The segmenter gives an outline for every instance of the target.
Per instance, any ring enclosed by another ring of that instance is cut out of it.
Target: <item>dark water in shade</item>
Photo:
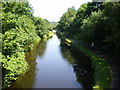
[[[89,61],[91,60],[87,60],[85,56],[81,54],[73,48],[71,52],[67,47],[61,47],[60,45],[60,41],[55,34],[52,38],[45,42],[41,42],[32,52],[27,52],[26,55],[26,59],[29,60],[29,64],[31,68],[29,72],[27,72],[24,76],[20,76],[11,86],[10,88],[85,88],[92,87],[92,77],[91,64]]]

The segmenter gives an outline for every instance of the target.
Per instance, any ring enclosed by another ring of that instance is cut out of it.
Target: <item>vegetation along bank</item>
[[[80,6],[81,7],[77,10],[76,11],[74,7],[69,8],[62,16],[56,27],[58,37],[62,39],[63,40],[62,43],[66,44],[69,46],[73,46],[75,47],[92,59],[93,68],[94,66],[95,68],[95,79],[96,85],[97,85],[102,88],[110,88],[111,86],[109,82],[111,81],[110,68],[108,64],[106,63],[107,61],[95,53],[98,52],[102,54],[104,56],[106,56],[111,59],[111,63],[116,63],[118,62],[120,58],[120,52],[119,54],[120,44],[120,40],[119,42],[120,36],[120,26],[119,28],[120,22],[119,24],[120,16],[119,9],[120,11],[120,2],[91,2],[87,3],[86,3]],[[116,69],[118,67],[117,64],[115,66]],[[111,87],[115,87],[117,86],[113,86]],[[118,73],[115,74],[118,75]],[[94,51],[95,51],[97,52],[93,52]],[[118,76],[117,79],[118,81]],[[65,43],[64,41],[65,39]],[[77,40],[77,44],[76,42]]]
[[[52,24],[50,24],[50,22],[39,17],[34,17],[33,14],[33,10],[28,1],[24,2],[20,1],[22,2],[2,2],[2,33],[0,33],[0,37],[2,38],[2,53],[0,53],[2,57],[2,58],[0,61],[2,64],[2,79],[3,85],[2,83],[3,88],[9,87],[14,80],[16,80],[19,75],[23,75],[24,74],[29,70],[29,66],[27,61],[25,59],[25,52],[26,52],[31,49],[34,45],[34,44],[39,42],[43,39],[46,39],[52,36]]]

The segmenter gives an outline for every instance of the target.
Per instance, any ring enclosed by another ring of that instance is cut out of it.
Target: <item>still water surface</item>
[[[84,56],[78,55],[76,59],[76,55],[78,54],[78,51],[75,56],[74,54],[73,56],[70,51],[66,48],[60,46],[60,40],[56,35],[52,35],[54,36],[46,42],[41,42],[33,52],[27,52],[26,55],[27,58],[26,59],[30,61],[29,64],[31,68],[30,71],[25,74],[25,76],[20,76],[17,81],[14,82],[11,86],[11,88],[76,88],[91,87],[91,76],[90,65],[88,61],[86,65],[86,61],[83,60],[87,58],[82,57]],[[74,51],[73,53],[75,54]],[[79,59],[81,60],[78,60]]]

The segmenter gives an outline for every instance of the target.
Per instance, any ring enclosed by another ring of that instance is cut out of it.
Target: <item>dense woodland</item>
[[[74,7],[68,9],[68,11],[62,15],[62,16],[59,22],[58,23],[57,27],[59,36],[65,37],[79,41],[82,44],[88,47],[89,48],[91,48],[91,44],[94,43],[94,49],[98,51],[104,53],[102,54],[109,55],[115,61],[117,61],[120,57],[119,58],[120,54],[119,50],[120,48],[120,28],[120,16],[120,3],[118,2],[108,2],[104,3],[100,2],[94,2],[92,3],[86,3],[80,6],[81,7],[77,10],[76,11]]]
[[[39,17],[34,17],[33,14],[33,10],[31,6],[30,6],[28,2],[2,2],[2,33],[0,33],[0,37],[1,37],[3,42],[2,43],[2,60],[0,60],[2,62],[3,80],[3,88],[8,87],[12,82],[13,81],[17,79],[17,75],[18,76],[25,73],[29,70],[29,66],[26,60],[25,59],[25,52],[29,51],[33,46],[33,44],[38,42],[44,38],[46,38],[50,37],[52,28],[53,25],[49,23],[50,22]]]

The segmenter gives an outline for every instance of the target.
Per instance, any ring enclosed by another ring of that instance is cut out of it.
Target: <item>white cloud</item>
[[[50,21],[59,21],[59,20],[63,13],[67,11],[67,9],[73,6],[74,6],[76,10],[77,9],[81,6],[80,5],[86,2],[90,2],[93,0],[29,0],[29,1],[32,6],[34,10],[34,16],[38,16],[44,18],[42,19],[46,19]]]

